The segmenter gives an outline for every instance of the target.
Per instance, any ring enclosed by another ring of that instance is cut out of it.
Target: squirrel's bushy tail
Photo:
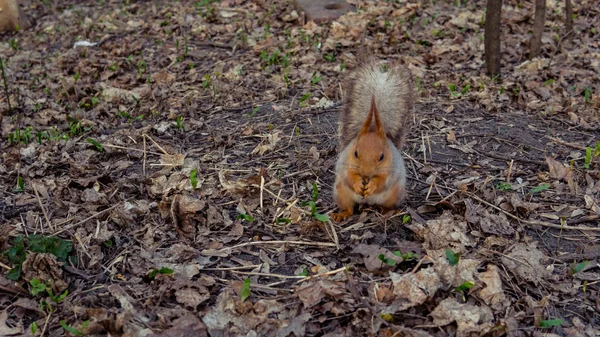
[[[348,74],[344,83],[344,106],[340,118],[340,144],[343,150],[358,135],[370,109],[372,96],[374,96],[376,105],[387,136],[398,149],[402,147],[410,127],[413,102],[413,79],[409,70],[397,62],[385,65],[375,59],[369,59]]]

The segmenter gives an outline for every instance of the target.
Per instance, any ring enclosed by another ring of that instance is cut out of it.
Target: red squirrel
[[[332,214],[333,221],[341,221],[352,215],[357,204],[381,206],[384,212],[391,210],[398,206],[406,198],[406,171],[403,158],[400,150],[404,144],[405,138],[410,126],[412,109],[413,81],[409,70],[398,64],[393,64],[384,69],[377,61],[369,60],[349,74],[345,83],[346,91],[343,110],[340,116],[340,151],[336,166],[336,180],[334,186],[334,197],[341,212]]]

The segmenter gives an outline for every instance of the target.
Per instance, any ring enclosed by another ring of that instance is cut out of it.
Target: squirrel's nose
[[[362,177],[362,181],[364,185],[368,184],[369,180],[369,178],[367,177]]]

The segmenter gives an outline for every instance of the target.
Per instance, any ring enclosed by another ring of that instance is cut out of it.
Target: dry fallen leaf
[[[407,309],[424,303],[429,297],[434,295],[438,289],[442,286],[439,276],[433,268],[426,268],[414,273],[409,273],[402,275],[394,273],[389,273],[394,286],[393,292],[396,298],[391,306],[393,307],[395,311],[403,311]]]
[[[502,280],[501,280],[498,267],[492,264],[487,264],[487,271],[476,273],[476,277],[484,283],[486,286],[479,291],[479,297],[494,310],[502,310],[510,304],[510,303],[505,296],[502,287]]]
[[[272,151],[275,149],[278,142],[281,138],[281,132],[277,131],[266,136],[262,143],[257,146],[252,150],[251,154],[257,154],[262,155],[268,151]]]
[[[549,273],[543,264],[549,259],[542,252],[532,245],[525,245],[518,243],[508,252],[506,257],[501,258],[502,262],[510,272],[514,273],[517,276],[528,282],[538,285],[546,276]]]
[[[435,309],[429,314],[433,319],[433,324],[441,327],[456,322],[457,326],[456,337],[463,337],[471,336],[473,334],[482,335],[491,330],[494,326],[493,322],[494,316],[491,310],[485,306],[480,307],[466,303],[460,303],[454,298],[448,298],[441,301]]]

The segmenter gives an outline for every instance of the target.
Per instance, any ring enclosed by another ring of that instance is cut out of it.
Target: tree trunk
[[[536,0],[535,12],[535,16],[533,28],[533,33],[530,44],[530,49],[529,60],[539,56],[541,48],[541,42],[542,36],[544,29],[545,20],[546,4],[546,0]]]
[[[573,12],[571,0],[566,0],[566,22],[565,39],[570,40],[573,36],[574,33],[573,28]]]
[[[29,28],[30,24],[27,18],[19,6],[17,0],[0,0],[0,33],[3,32],[24,29]]]
[[[485,21],[484,43],[485,49],[485,59],[487,74],[493,77],[500,76],[501,70],[501,41],[500,26],[502,6],[502,0],[487,0],[486,16]]]

